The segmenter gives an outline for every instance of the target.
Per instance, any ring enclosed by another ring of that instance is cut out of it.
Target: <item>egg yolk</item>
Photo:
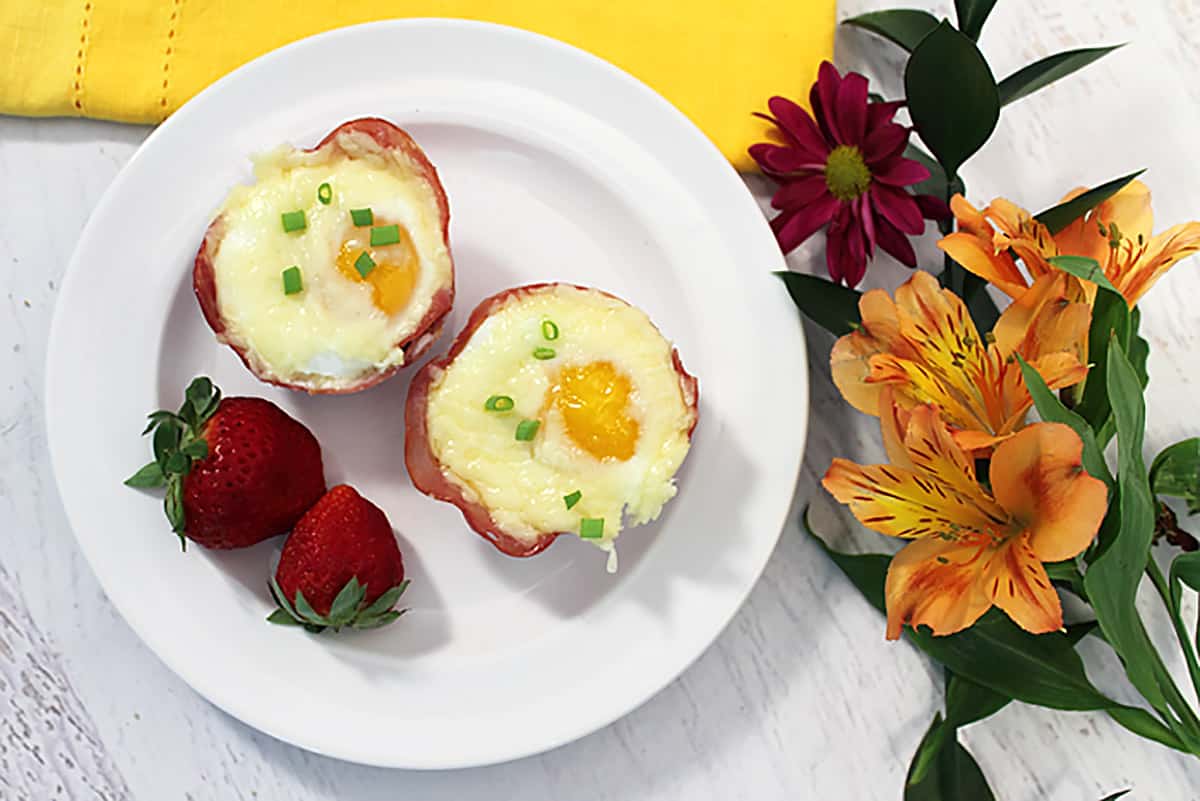
[[[548,392],[547,400],[555,406],[562,416],[567,434],[576,445],[599,460],[609,458],[625,461],[633,456],[639,433],[639,424],[629,413],[629,400],[632,389],[631,381],[609,361],[598,361],[579,366],[572,366],[561,369]]]
[[[347,279],[357,282],[365,282],[372,286],[374,306],[389,316],[406,307],[413,293],[419,273],[419,261],[414,244],[407,230],[400,225],[400,242],[384,246],[370,246],[370,227],[355,228],[353,234],[342,242],[336,261],[337,270]],[[375,266],[364,279],[355,264],[364,251],[374,260]]]

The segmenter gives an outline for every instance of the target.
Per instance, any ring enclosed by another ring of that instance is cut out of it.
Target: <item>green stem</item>
[[[1147,563],[1146,571],[1159,594],[1170,616],[1180,647],[1184,654],[1194,689],[1198,697],[1200,697],[1200,662],[1190,640],[1188,633],[1179,615],[1180,611],[1175,605],[1172,599],[1169,586],[1160,569],[1151,555]]]

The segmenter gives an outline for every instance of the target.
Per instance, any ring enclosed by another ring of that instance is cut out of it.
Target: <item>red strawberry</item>
[[[185,537],[209,548],[226,549],[245,547],[287,531],[326,490],[320,448],[310,431],[271,402],[260,398],[237,397],[224,399],[208,378],[196,378],[187,389],[185,402],[178,412],[160,411],[152,413],[145,434],[153,430],[154,460],[125,482],[134,487],[167,487],[165,506],[168,519],[186,546]]]
[[[268,618],[271,622],[304,626],[311,631],[348,626],[361,629],[378,627],[393,621],[403,613],[392,609],[407,586],[402,558],[390,525],[384,513],[347,484],[331,488],[298,522],[285,543],[271,588],[279,608]]]

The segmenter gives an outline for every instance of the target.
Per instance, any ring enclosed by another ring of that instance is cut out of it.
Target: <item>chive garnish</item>
[[[553,348],[545,347],[539,347],[534,349],[532,356],[536,359],[541,360],[548,360],[553,358],[556,356],[556,352]]]
[[[510,396],[502,395],[493,395],[486,400],[485,405],[485,410],[489,411],[504,412],[514,409],[514,401]]]
[[[559,337],[559,328],[552,320],[544,320],[541,324],[541,329],[544,340],[553,341]]]
[[[374,220],[372,208],[362,208],[360,209],[351,209],[350,212],[354,226],[359,227],[363,227],[372,225]]]
[[[398,223],[393,225],[379,226],[372,227],[370,234],[370,242],[371,246],[383,246],[395,244],[400,242],[400,232]]]
[[[531,419],[525,419],[518,423],[515,434],[516,441],[532,441],[534,438],[540,426],[540,421]]]
[[[320,203],[324,205],[328,205],[331,203],[333,194],[331,185],[327,182],[320,184],[317,191],[317,197]]]
[[[292,295],[301,292],[303,288],[301,272],[298,266],[290,266],[282,272],[282,277],[283,287],[285,295]]]
[[[306,229],[306,219],[304,210],[294,210],[296,211],[285,212],[281,214],[282,227],[285,232],[292,232]]]
[[[604,522],[604,518],[581,518],[579,535],[581,538],[594,539],[598,539],[603,537]]]
[[[582,492],[577,490],[563,497],[566,509],[570,510],[579,502],[582,496]]]
[[[354,266],[362,278],[366,279],[371,272],[375,269],[376,263],[371,257],[368,252],[364,250],[355,261]]]

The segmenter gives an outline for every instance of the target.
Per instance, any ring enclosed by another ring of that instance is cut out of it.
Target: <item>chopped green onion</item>
[[[563,497],[566,509],[570,510],[579,502],[582,496],[582,492],[577,490]]]
[[[539,347],[534,349],[532,356],[536,359],[541,360],[548,360],[553,358],[556,356],[556,352],[553,348],[545,347]]]
[[[317,195],[319,202],[325,205],[329,205],[332,200],[333,193],[331,185],[326,181],[318,186]]]
[[[540,426],[539,420],[525,419],[518,424],[516,429],[515,438],[518,441],[532,441],[534,438]]]
[[[552,320],[544,320],[541,324],[541,329],[544,340],[551,341],[556,340],[559,336],[559,328]]]
[[[304,210],[296,210],[282,213],[281,217],[283,230],[286,232],[300,231],[306,229],[306,219]]]
[[[367,251],[364,250],[355,261],[354,266],[362,278],[366,279],[371,272],[375,269],[376,263],[372,258]]]
[[[588,539],[597,539],[602,538],[604,527],[604,518],[581,518],[579,536]]]
[[[282,278],[285,295],[291,295],[296,294],[302,291],[303,287],[301,272],[298,266],[292,266],[282,271]]]
[[[510,396],[502,395],[493,395],[486,400],[485,405],[485,410],[502,412],[511,411],[514,407],[514,401]]]
[[[351,209],[350,212],[353,223],[356,227],[363,227],[372,225],[374,220],[372,208],[362,208],[360,209]]]
[[[370,234],[370,242],[371,246],[384,246],[400,243],[400,232],[398,223],[392,225],[372,227]]]

